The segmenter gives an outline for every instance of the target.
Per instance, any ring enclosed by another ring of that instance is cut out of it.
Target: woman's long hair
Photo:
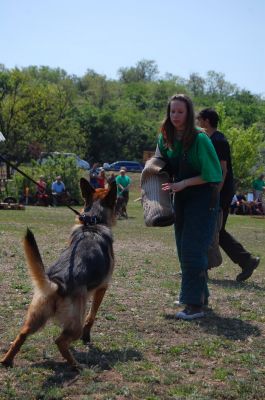
[[[166,117],[163,122],[161,127],[161,131],[163,135],[164,140],[169,148],[173,146],[176,130],[172,123],[170,119],[170,108],[171,102],[176,100],[184,102],[186,106],[187,110],[187,117],[186,124],[182,140],[184,151],[188,150],[194,141],[198,131],[195,126],[195,118],[193,104],[191,100],[187,95],[182,94],[178,94],[171,97],[168,103],[167,108],[167,112]]]

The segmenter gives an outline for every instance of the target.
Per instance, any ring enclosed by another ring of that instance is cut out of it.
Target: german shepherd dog
[[[55,341],[61,354],[72,367],[77,368],[81,367],[75,359],[69,349],[71,343],[80,338],[86,343],[90,342],[90,332],[100,305],[107,290],[114,266],[113,242],[111,228],[115,220],[116,182],[112,183],[108,189],[93,189],[86,179],[80,178],[80,185],[82,196],[85,201],[83,212],[79,215],[71,233],[69,246],[65,249],[54,264],[45,271],[36,241],[32,232],[28,229],[24,239],[24,248],[29,270],[34,286],[34,293],[32,301],[29,307],[25,321],[20,332],[1,361],[4,366],[12,367],[14,358],[29,335],[34,333],[43,327],[50,318],[55,318],[62,327],[62,332]],[[90,310],[86,317],[86,306],[89,295],[92,299]]]

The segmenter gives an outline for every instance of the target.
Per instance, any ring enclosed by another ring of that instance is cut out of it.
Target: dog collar
[[[90,225],[94,225],[102,223],[102,218],[99,217],[95,215],[93,216],[88,215],[85,213],[81,213],[79,216],[79,221],[83,223],[85,226]]]

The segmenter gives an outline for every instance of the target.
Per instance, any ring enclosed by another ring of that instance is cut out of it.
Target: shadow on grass
[[[121,362],[125,363],[131,360],[138,361],[142,359],[142,354],[138,351],[132,348],[125,348],[121,350],[117,350],[103,351],[96,347],[92,345],[87,347],[88,351],[86,352],[79,352],[74,350],[73,353],[75,357],[81,364],[86,364],[89,368],[94,367],[100,370],[107,370],[112,368],[117,362]]]
[[[207,333],[225,337],[231,340],[240,340],[244,341],[251,336],[260,336],[262,331],[256,326],[238,318],[223,317],[211,311],[207,314],[206,318],[202,319],[200,322],[200,327],[206,331]]]
[[[198,320],[184,321],[193,325],[197,325],[199,328],[204,330],[208,334],[224,337],[231,340],[240,340],[245,341],[248,337],[253,336],[260,336],[261,332],[259,328],[249,323],[238,318],[223,317],[217,314],[212,311],[208,311],[205,318],[197,319]],[[165,319],[169,320],[175,319],[175,317],[171,315],[165,315]],[[176,323],[180,322],[176,319]]]
[[[132,348],[126,348],[118,350],[103,351],[92,345],[87,348],[87,352],[82,352],[72,349],[72,352],[77,361],[85,367],[92,369],[95,372],[101,372],[105,370],[109,370],[118,362],[125,363],[132,360],[137,361],[142,360],[142,354],[138,351]],[[58,362],[51,360],[46,360],[48,361],[34,364],[34,368],[45,368],[53,370],[54,374],[46,379],[42,386],[42,392],[45,393],[45,390],[49,388],[49,390],[53,387],[65,387],[70,386],[78,380],[80,376],[80,372],[72,369],[66,362]],[[38,399],[42,399],[41,395]]]
[[[255,290],[264,292],[264,287],[262,287],[254,283],[246,282],[242,282],[240,283],[230,279],[224,280],[226,279],[221,279],[209,278],[208,281],[208,283],[212,284],[219,285],[225,288],[234,288],[239,289],[237,288],[248,290]]]

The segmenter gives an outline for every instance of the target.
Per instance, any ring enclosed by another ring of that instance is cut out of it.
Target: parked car
[[[82,169],[89,170],[90,168],[90,164],[86,161],[82,159],[74,153],[69,153],[51,152],[41,152],[40,157],[38,161],[40,165],[45,163],[46,159],[50,157],[54,159],[57,157],[71,157],[76,159],[76,163],[78,167]]]
[[[121,167],[125,167],[128,172],[140,172],[143,170],[143,166],[141,163],[134,161],[117,161],[111,164],[110,163],[108,170],[113,171],[119,171]]]

